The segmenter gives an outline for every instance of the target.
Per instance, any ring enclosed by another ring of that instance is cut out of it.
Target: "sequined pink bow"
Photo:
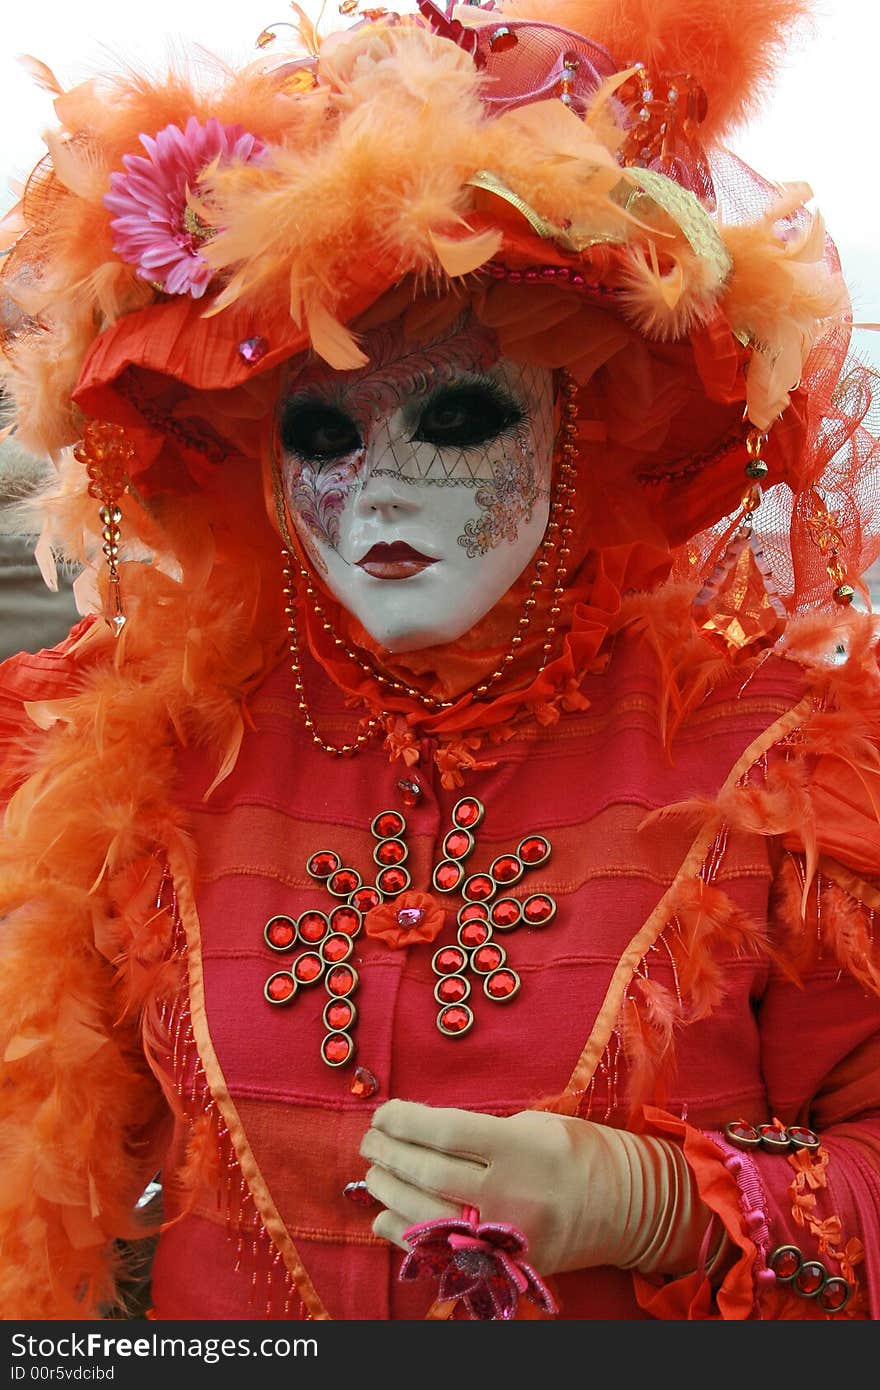
[[[521,1258],[527,1250],[527,1241],[521,1231],[507,1223],[480,1223],[477,1208],[465,1207],[461,1217],[437,1219],[409,1227],[403,1235],[411,1247],[403,1262],[399,1276],[403,1282],[424,1276],[439,1278],[439,1300],[444,1301],[461,1300],[470,1318],[474,1320],[510,1320],[515,1318],[520,1295],[526,1296],[549,1316],[556,1316],[558,1309],[550,1292],[531,1265]]]

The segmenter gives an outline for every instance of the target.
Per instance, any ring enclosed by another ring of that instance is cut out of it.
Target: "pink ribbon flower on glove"
[[[506,1223],[480,1223],[478,1210],[466,1206],[460,1218],[442,1218],[409,1227],[403,1235],[410,1248],[399,1273],[400,1281],[412,1280],[424,1275],[440,1277],[439,1298],[443,1301],[460,1299],[471,1320],[515,1319],[519,1296],[525,1295],[549,1316],[555,1316],[558,1310],[550,1292],[531,1265],[520,1258],[527,1251],[527,1242],[520,1231]]]

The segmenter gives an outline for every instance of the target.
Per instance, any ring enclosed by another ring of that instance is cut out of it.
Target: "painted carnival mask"
[[[277,409],[285,498],[303,545],[331,592],[389,652],[409,651],[455,640],[489,611],[525,569],[541,541],[548,519],[554,432],[552,372],[499,357],[494,333],[467,315],[436,337],[418,342],[404,337],[401,321],[373,330],[364,340],[368,366],[341,373],[313,360],[293,367]]]

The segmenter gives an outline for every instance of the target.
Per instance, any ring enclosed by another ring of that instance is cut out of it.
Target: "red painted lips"
[[[356,565],[376,579],[395,580],[412,577],[436,562],[436,558],[425,555],[404,542],[398,541],[391,543],[376,543]]]

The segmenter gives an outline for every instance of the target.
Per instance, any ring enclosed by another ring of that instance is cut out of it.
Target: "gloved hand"
[[[665,1140],[641,1136],[584,1120],[538,1111],[526,1111],[504,1118],[456,1109],[442,1109],[394,1099],[377,1109],[360,1151],[372,1164],[365,1177],[369,1192],[386,1207],[373,1222],[374,1233],[406,1249],[402,1234],[409,1225],[461,1214],[462,1205],[478,1207],[481,1220],[515,1224],[527,1237],[530,1261],[541,1275],[603,1264],[676,1275],[696,1269],[702,1240],[713,1216],[698,1197],[695,1180],[679,1148]]]

